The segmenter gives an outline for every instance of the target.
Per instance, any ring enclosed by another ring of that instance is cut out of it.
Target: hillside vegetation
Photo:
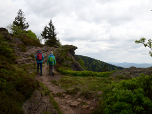
[[[117,70],[115,69],[120,70],[125,69],[122,67],[115,66],[113,65],[108,63],[98,60],[85,56],[79,55],[75,55],[77,59],[86,70],[97,72],[108,71]]]
[[[49,50],[53,50],[57,61],[56,70],[60,73],[64,75],[58,81],[54,80],[50,82],[66,90],[66,94],[72,94],[73,97],[80,98],[80,97],[86,100],[94,102],[94,101],[98,101],[98,104],[94,106],[95,108],[90,110],[92,114],[151,114],[152,110],[152,71],[150,67],[148,70],[142,69],[137,69],[133,68],[129,69],[123,69],[110,65],[106,67],[104,63],[88,58],[83,59],[83,57],[77,61],[76,61],[74,57],[75,55],[74,50],[78,48],[76,46],[68,45],[61,46],[57,48],[45,46],[40,43],[38,39],[32,38],[25,34],[16,35],[12,34],[9,34],[7,30],[1,27],[0,32],[0,53],[1,51],[0,60],[0,100],[1,98],[0,107],[0,113],[5,114],[21,114],[24,112],[21,108],[24,102],[31,97],[32,93],[44,84],[38,82],[35,78],[36,74],[36,61],[34,60],[35,54],[37,50],[33,50],[37,47],[43,49],[44,56],[48,56]],[[51,95],[51,99],[56,96],[63,97],[63,93],[58,93],[54,95]],[[80,101],[80,104],[84,105],[89,105],[89,103]],[[46,92],[44,93],[49,95],[49,90],[44,87]],[[29,48],[29,52],[27,52],[27,48]],[[24,62],[23,60],[28,60]],[[46,62],[46,59],[43,61]],[[85,63],[87,64],[85,67]],[[145,74],[141,73],[144,72]]]
[[[33,64],[27,64],[21,65],[15,64],[15,60],[18,58],[14,52],[15,52],[15,48],[17,48],[22,51],[26,51],[26,49],[25,47],[27,42],[29,44],[32,45],[37,45],[41,46],[41,44],[36,40],[32,39],[27,36],[26,37],[22,36],[22,35],[17,38],[21,39],[24,43],[25,41],[26,43],[19,45],[15,44],[15,38],[12,34],[8,34],[8,31],[5,29],[1,28],[0,35],[0,53],[1,51],[0,58],[0,100],[1,98],[0,107],[0,113],[3,114],[19,114],[23,113],[23,110],[21,108],[22,105],[25,100],[29,98],[35,89],[37,89],[38,85],[38,83],[35,79],[34,77],[36,73],[35,70],[36,66]],[[29,74],[28,71],[29,69],[33,70],[33,73]]]

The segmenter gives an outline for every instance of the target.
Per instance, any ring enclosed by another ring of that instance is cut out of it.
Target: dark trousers
[[[37,63],[37,73],[39,73],[39,68],[40,66],[41,75],[42,73],[42,63]]]
[[[51,74],[51,71],[54,75],[54,65],[49,65],[49,74]]]

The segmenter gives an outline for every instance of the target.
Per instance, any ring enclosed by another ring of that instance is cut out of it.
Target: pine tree
[[[14,22],[13,20],[13,25],[14,25],[21,28],[23,30],[27,29],[29,26],[28,22],[26,23],[25,24],[26,18],[24,18],[25,14],[24,16],[24,11],[23,13],[21,9],[19,9],[18,14],[15,18]]]
[[[105,63],[102,69],[102,73],[103,72],[109,71],[109,69],[106,63]]]
[[[45,26],[44,28],[44,32],[43,30],[41,36],[44,37],[42,38],[46,40],[45,44],[50,45],[48,46],[58,47],[60,44],[59,39],[58,41],[56,35],[57,37],[57,33],[55,32],[55,28],[52,22],[52,21],[51,19],[48,25],[50,26]]]

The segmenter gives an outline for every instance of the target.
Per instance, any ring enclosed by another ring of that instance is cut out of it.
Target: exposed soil
[[[78,95],[65,94],[64,92],[67,91],[63,89],[58,86],[54,85],[56,84],[51,83],[51,80],[55,80],[57,81],[64,75],[59,74],[56,70],[55,73],[55,75],[53,76],[48,75],[48,72],[46,62],[45,64],[42,70],[43,70],[42,76],[38,75],[36,77],[37,80],[45,84],[45,86],[49,89],[51,94],[54,95],[60,92],[63,93],[63,96],[57,97],[55,95],[54,99],[59,105],[60,108],[63,113],[64,114],[90,114],[91,110],[93,110],[97,105],[97,101],[94,99],[90,99],[90,100],[82,98],[77,98]],[[84,102],[88,104],[83,104]]]

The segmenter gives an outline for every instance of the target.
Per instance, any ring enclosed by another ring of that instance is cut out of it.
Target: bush
[[[14,36],[20,38],[22,42],[26,45],[41,46],[42,46],[40,42],[37,38],[38,37],[34,34],[36,33],[34,33],[30,30],[27,31],[23,30],[22,30],[20,26],[10,25],[7,27],[10,29]]]
[[[25,31],[21,29],[21,27],[20,26],[16,26],[12,24],[11,24],[6,28],[9,28],[10,29],[12,34],[17,35],[25,34]]]
[[[114,72],[116,71],[106,72],[100,72],[86,71],[76,71],[70,70],[66,70],[62,68],[59,68],[56,70],[64,75],[75,76],[91,76],[104,77],[110,76],[113,72]]]
[[[98,109],[104,107],[104,113],[107,114],[150,114],[152,111],[152,75],[150,76],[146,75],[145,77],[144,74],[141,74],[141,76],[136,78],[133,78],[129,80],[123,80],[119,82],[114,82],[106,87],[105,86],[103,97],[103,101],[100,105]]]
[[[4,55],[6,57],[11,57],[13,53],[13,51],[10,47],[9,49],[9,46],[6,41],[2,36],[0,33],[0,49],[1,55]]]
[[[13,70],[10,70],[5,68],[1,68],[0,71],[0,100],[1,98],[0,107],[0,114],[22,114],[21,105],[22,107],[23,102],[31,96],[33,92],[38,86],[38,82],[33,78],[28,76],[27,72],[23,69],[22,68],[19,70],[12,68],[11,69]],[[10,66],[11,68],[11,64]]]
[[[26,37],[27,35],[30,39],[31,38],[35,40],[38,40],[36,34],[34,33],[30,30],[29,29],[26,33]]]

